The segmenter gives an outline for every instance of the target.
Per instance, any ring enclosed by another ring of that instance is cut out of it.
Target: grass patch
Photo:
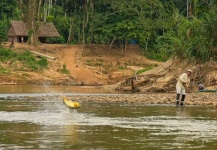
[[[0,65],[0,74],[9,74],[9,71],[8,70],[4,68]]]
[[[67,69],[66,68],[66,64],[64,64],[62,69],[60,71],[61,73],[66,74],[70,74],[69,70]]]
[[[119,71],[120,70],[123,70],[127,67],[119,66],[118,66]]]
[[[47,68],[48,64],[48,63],[47,59],[43,57],[41,58],[36,58],[29,52],[31,51],[26,50],[26,51],[22,53],[18,53],[13,51],[9,49],[4,48],[0,48],[0,61],[3,62],[10,60],[10,61],[15,62],[13,61],[18,61],[22,63],[23,67],[27,67],[29,70],[34,71],[40,71],[46,68]]]
[[[87,59],[85,64],[89,66],[94,66],[93,61],[89,59]]]
[[[148,67],[137,71],[137,74],[140,74],[147,71],[152,69],[156,67],[157,66],[150,66]]]

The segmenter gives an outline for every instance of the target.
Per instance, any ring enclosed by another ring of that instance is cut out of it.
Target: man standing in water
[[[176,97],[176,104],[178,107],[179,103],[180,95],[182,95],[180,105],[183,106],[186,94],[186,89],[188,85],[190,82],[189,76],[191,75],[192,71],[190,68],[187,72],[182,74],[179,78],[176,85],[177,96]]]

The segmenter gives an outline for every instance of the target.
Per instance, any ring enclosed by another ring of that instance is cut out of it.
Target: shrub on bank
[[[148,67],[137,71],[137,74],[140,74],[147,71],[152,69],[156,67],[157,66],[150,66]]]
[[[34,57],[27,49],[25,52],[21,53],[15,52],[9,49],[4,48],[0,48],[0,62],[4,62],[10,60],[12,61],[10,62],[13,62],[17,61],[21,62],[23,66],[33,71],[39,71],[44,69],[47,68],[48,64],[47,59],[43,57],[39,58]]]

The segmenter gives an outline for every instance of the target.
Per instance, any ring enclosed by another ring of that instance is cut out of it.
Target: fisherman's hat
[[[193,70],[189,69],[187,71],[192,73],[192,71]]]

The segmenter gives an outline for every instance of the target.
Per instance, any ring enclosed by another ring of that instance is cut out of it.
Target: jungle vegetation
[[[126,51],[126,43],[139,44],[141,48],[141,52],[146,56],[152,59],[164,61],[173,55],[183,58],[189,58],[197,62],[205,62],[211,59],[217,60],[217,0],[9,0],[0,0],[0,43],[7,40],[7,31],[11,20],[21,20],[27,23],[28,27],[31,32],[33,41],[30,43],[37,44],[37,35],[36,31],[38,22],[53,22],[61,36],[57,41],[59,43],[78,44],[88,45],[89,44],[107,44],[110,48],[116,44],[122,46]],[[57,42],[51,38],[48,42],[52,43]]]

